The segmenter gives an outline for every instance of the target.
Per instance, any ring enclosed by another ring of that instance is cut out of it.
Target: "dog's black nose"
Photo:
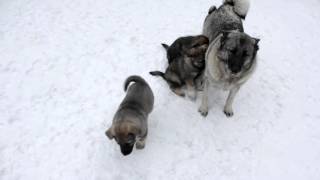
[[[132,152],[130,151],[121,151],[124,156],[126,156],[130,154]]]
[[[132,152],[133,148],[133,145],[127,146],[129,145],[122,145],[124,146],[120,146],[121,152],[124,156],[128,155]]]
[[[230,70],[231,70],[233,74],[236,74],[240,72],[241,71],[241,67],[239,66],[231,66]]]

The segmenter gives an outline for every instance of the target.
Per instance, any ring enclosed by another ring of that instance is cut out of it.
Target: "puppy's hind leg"
[[[202,116],[206,117],[208,113],[208,93],[209,83],[207,79],[205,77],[204,82],[204,86],[202,98],[202,101],[198,111],[199,111]]]
[[[227,117],[229,117],[233,116],[234,112],[233,114],[233,110],[232,105],[235,97],[240,88],[240,86],[236,86],[230,90],[228,97],[226,101],[226,103],[224,107],[224,112]]]

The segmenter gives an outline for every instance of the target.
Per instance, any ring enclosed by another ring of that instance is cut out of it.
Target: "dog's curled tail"
[[[133,76],[129,76],[125,81],[124,86],[124,91],[127,91],[128,87],[131,82],[146,84],[148,83],[141,77],[136,75],[131,75]]]
[[[246,19],[245,18],[249,10],[250,5],[250,1],[248,0],[223,0],[224,5],[225,4],[229,4],[232,5],[235,13],[239,15],[242,19]]]

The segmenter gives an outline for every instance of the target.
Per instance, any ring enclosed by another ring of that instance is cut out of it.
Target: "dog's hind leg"
[[[208,93],[209,83],[207,79],[205,77],[204,82],[204,86],[202,98],[202,101],[198,111],[199,111],[202,116],[206,117],[208,113]]]
[[[235,97],[240,88],[240,86],[236,86],[232,88],[229,93],[228,97],[226,101],[226,103],[224,107],[224,112],[227,117],[229,117],[233,116],[234,112],[233,114],[233,110],[232,105]]]

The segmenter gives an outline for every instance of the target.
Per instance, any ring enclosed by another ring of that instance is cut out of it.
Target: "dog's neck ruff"
[[[218,81],[222,80],[223,76],[219,66],[221,66],[220,64],[220,60],[218,59],[216,55],[219,47],[220,45],[220,39],[222,36],[222,34],[220,34],[215,40],[211,42],[207,50],[205,58],[206,64],[206,73],[214,79],[212,80]]]

